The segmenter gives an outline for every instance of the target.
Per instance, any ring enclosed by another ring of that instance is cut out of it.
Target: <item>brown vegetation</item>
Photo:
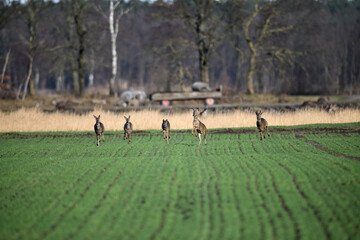
[[[1,121],[0,128],[0,132],[39,132],[62,131],[92,131],[94,123],[93,115],[97,115],[101,114],[102,121],[106,127],[106,131],[119,131],[123,130],[123,113],[119,114],[102,110],[97,110],[85,114],[79,115],[67,113],[54,113],[48,114],[36,109],[21,109],[17,111],[9,113],[0,112],[0,117]],[[317,109],[308,109],[300,111],[280,113],[265,111],[267,121],[270,123],[269,127],[276,126],[285,126],[309,124],[322,123],[342,123],[359,122],[360,118],[360,109],[346,109],[340,110],[334,113],[330,113],[325,110]],[[172,129],[191,129],[193,120],[192,111],[190,110],[182,113],[166,114],[156,110],[132,111],[125,113],[125,115],[131,115],[134,126],[134,130],[150,130],[152,129],[161,131],[159,124],[163,119],[168,119],[172,125]],[[208,113],[207,118],[203,120],[208,129],[223,128],[257,127],[254,120],[254,112],[235,110],[236,111],[225,113]]]

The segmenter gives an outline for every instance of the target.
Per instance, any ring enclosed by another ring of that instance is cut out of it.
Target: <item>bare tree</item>
[[[112,69],[109,84],[109,95],[112,96],[116,95],[115,86],[116,79],[117,73],[117,57],[116,42],[118,34],[119,28],[119,23],[120,19],[123,15],[128,13],[130,9],[126,9],[120,8],[120,12],[119,12],[117,17],[114,21],[114,16],[116,8],[120,6],[120,1],[117,1],[114,6],[114,1],[110,0],[109,15],[109,25],[111,41],[112,63]]]
[[[219,31],[220,24],[219,23],[221,17],[217,11],[216,1],[212,0],[192,0],[190,1],[178,1],[180,13],[182,18],[186,20],[190,27],[194,35],[195,39],[195,45],[197,49],[198,53],[200,73],[200,78],[202,82],[210,83],[209,70],[209,66],[211,57],[213,52],[216,45],[223,37],[223,36]]]
[[[107,19],[108,19],[110,35],[111,45],[111,51],[112,59],[111,68],[112,66],[111,75],[109,81],[109,95],[112,96],[116,96],[117,92],[116,91],[115,86],[120,84],[116,84],[117,75],[118,69],[117,70],[118,63],[118,59],[117,48],[116,44],[119,31],[119,24],[121,17],[122,17],[130,11],[130,8],[125,9],[121,6],[121,1],[115,0],[109,0],[109,13],[108,15],[104,13],[100,6],[96,5],[97,8],[100,13]],[[119,11],[116,10],[119,9]]]
[[[249,70],[247,76],[247,91],[250,95],[254,93],[253,80],[260,63],[263,63],[275,56],[280,62],[291,61],[292,56],[297,53],[288,48],[277,46],[276,35],[287,33],[295,28],[296,24],[289,22],[283,22],[280,20],[284,13],[280,9],[281,4],[286,1],[281,0],[274,2],[264,2],[260,4],[256,3],[254,9],[244,21],[243,24],[243,32],[250,52],[249,61]],[[283,37],[282,41],[284,41],[284,35]]]
[[[71,7],[72,11],[71,11],[74,24],[75,24],[75,28],[77,37],[77,57],[76,72],[74,76],[74,83],[78,82],[78,90],[75,94],[79,97],[82,97],[84,94],[85,83],[84,64],[85,42],[85,36],[87,32],[87,29],[84,23],[83,16],[84,10],[86,5],[86,1],[84,0],[71,0]],[[78,79],[78,81],[75,80]]]
[[[36,1],[34,0],[28,0],[25,5],[25,11],[26,21],[28,33],[28,38],[26,42],[27,47],[28,65],[27,75],[23,98],[23,100],[26,95],[27,90],[30,96],[35,96],[35,85],[34,80],[32,74],[32,70],[35,53],[39,45],[36,41],[37,39],[37,28],[41,12],[44,9],[45,5],[43,0]]]

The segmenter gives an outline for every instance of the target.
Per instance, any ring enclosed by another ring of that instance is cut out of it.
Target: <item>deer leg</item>
[[[198,133],[199,141],[199,147],[201,143],[201,133]]]
[[[269,132],[268,131],[268,127],[266,127],[267,135],[270,136]]]
[[[167,135],[167,144],[169,144],[168,138],[169,140],[169,135]]]
[[[260,132],[260,138],[261,142],[263,139],[263,135],[261,131]]]
[[[99,142],[101,142],[99,140],[100,138],[98,134],[97,136],[97,146],[99,146]]]
[[[102,138],[103,142],[105,142],[104,135],[102,133]]]
[[[204,133],[205,145],[207,144],[206,141],[206,133]]]
[[[123,140],[127,139],[126,138],[126,132],[124,132],[124,135]]]

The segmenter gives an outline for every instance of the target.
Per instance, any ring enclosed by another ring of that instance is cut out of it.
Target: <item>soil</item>
[[[304,138],[303,134],[315,134],[334,133],[341,134],[345,137],[349,137],[350,133],[360,134],[360,127],[356,126],[346,128],[333,126],[335,127],[312,127],[306,128],[302,127],[296,128],[270,128],[268,133],[276,133],[280,134],[284,133],[293,134],[298,138]],[[6,133],[0,134],[1,139],[10,139],[14,138],[27,139],[41,138],[50,137],[54,139],[57,138],[89,137],[95,136],[95,133],[85,132],[73,133],[36,133],[32,134],[12,133]],[[222,129],[208,130],[208,134],[246,134],[253,133],[257,132],[257,129],[253,128],[235,129],[227,128],[229,129]],[[159,130],[159,133],[152,131],[140,130],[138,131],[133,131],[133,136],[158,135],[162,134]],[[173,130],[172,132],[175,134],[184,134],[186,133],[191,134],[191,129],[187,130]],[[123,134],[122,132],[111,132],[104,135],[111,136],[117,136]]]

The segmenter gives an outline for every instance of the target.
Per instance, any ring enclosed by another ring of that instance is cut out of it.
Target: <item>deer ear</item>
[[[128,118],[130,121],[130,114]]]
[[[92,116],[96,119],[97,119],[95,115]]]
[[[100,113],[98,117],[99,119],[100,117]]]

